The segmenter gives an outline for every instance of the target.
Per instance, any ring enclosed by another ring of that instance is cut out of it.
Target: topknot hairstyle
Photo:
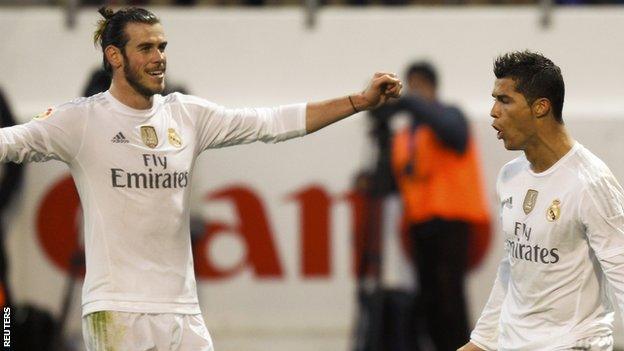
[[[97,22],[97,28],[93,35],[94,44],[101,47],[103,54],[103,67],[107,73],[112,74],[112,68],[110,64],[107,60],[104,51],[110,45],[116,46],[125,54],[125,46],[129,40],[125,32],[125,28],[128,23],[136,23],[153,24],[160,23],[159,18],[151,12],[142,8],[130,7],[123,8],[115,12],[111,9],[107,7],[101,7],[98,11],[103,18]]]

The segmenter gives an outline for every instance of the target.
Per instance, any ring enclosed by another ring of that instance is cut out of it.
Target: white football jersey
[[[86,274],[83,289],[83,315],[102,310],[147,313],[171,313],[194,314],[200,313],[196,290],[189,227],[190,187],[195,161],[201,152],[208,149],[256,141],[277,142],[305,134],[305,104],[256,109],[227,109],[196,97],[175,93],[166,96],[154,95],[152,108],[148,110],[135,110],[121,103],[107,91],[88,98],[81,98],[50,109],[26,124],[0,129],[0,160],[18,162],[58,159],[68,164],[80,197],[84,215]]]
[[[500,265],[491,295],[471,336],[472,342],[487,350],[570,350],[589,338],[611,335],[614,314],[610,296],[614,297],[621,309],[624,305],[624,199],[622,188],[604,163],[579,143],[575,143],[572,149],[549,169],[541,173],[533,172],[527,159],[522,156],[510,162],[502,168],[497,181],[497,190],[500,201],[500,218],[505,239],[506,254]]]

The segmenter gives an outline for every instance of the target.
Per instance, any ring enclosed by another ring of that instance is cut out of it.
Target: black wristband
[[[355,106],[352,100],[351,96],[348,96],[349,101],[354,111],[354,113],[356,113],[360,112]]]

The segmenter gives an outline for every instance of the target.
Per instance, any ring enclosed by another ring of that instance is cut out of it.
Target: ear
[[[117,69],[123,66],[123,62],[124,62],[122,54],[120,49],[113,45],[110,45],[105,48],[105,54],[108,61],[113,68],[113,69]]]
[[[546,98],[537,98],[533,103],[531,107],[533,113],[537,118],[541,118],[546,116],[550,114],[551,110],[551,101]]]

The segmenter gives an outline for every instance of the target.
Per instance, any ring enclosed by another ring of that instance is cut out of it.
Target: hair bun
[[[113,10],[105,6],[102,7],[98,9],[98,11],[106,20],[108,20],[113,17],[115,13],[114,14]]]

